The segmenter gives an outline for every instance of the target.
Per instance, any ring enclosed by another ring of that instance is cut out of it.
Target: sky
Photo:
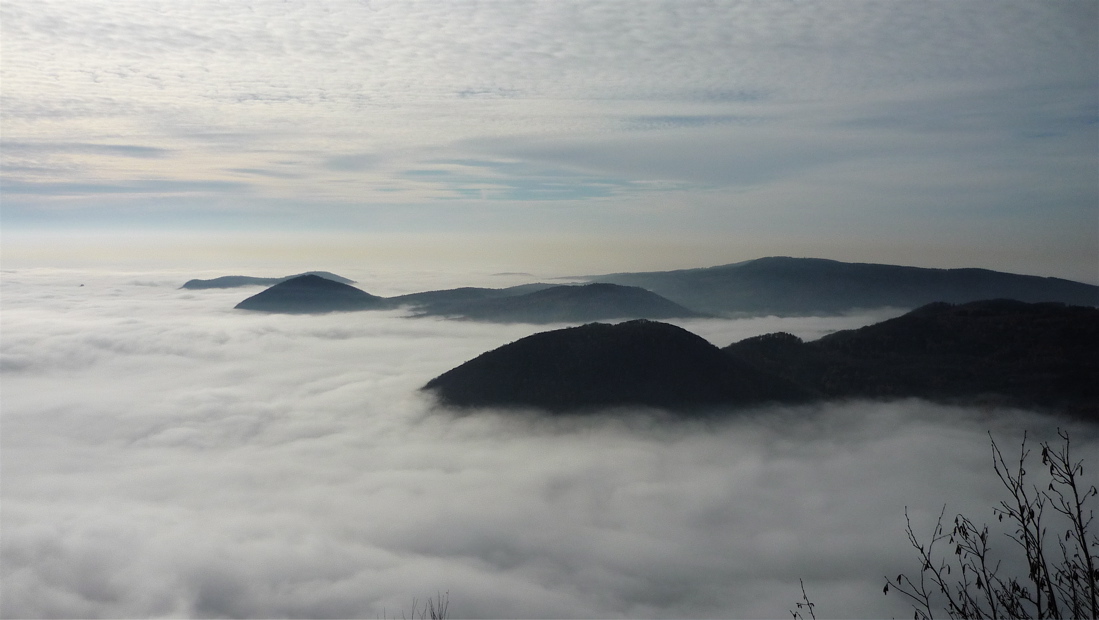
[[[369,262],[488,263],[494,268],[558,274],[702,267],[775,254],[938,267],[975,266],[1099,283],[1099,5],[1093,2],[625,2],[583,1],[523,2],[248,1],[212,2],[5,0],[0,7],[0,215],[6,266],[140,265],[152,259],[211,268],[215,256],[264,264],[261,257],[309,256],[308,269]]]
[[[990,508],[1004,496],[991,468],[990,432],[1011,460],[1027,431],[1031,447],[1065,427],[1087,469],[1099,449],[1099,429],[1029,412],[989,407],[966,409],[917,401],[832,403],[735,411],[718,422],[692,423],[638,410],[609,416],[551,418],[521,411],[482,410],[460,415],[437,407],[418,389],[429,379],[485,351],[552,326],[504,325],[405,317],[399,310],[304,316],[234,312],[232,306],[260,289],[182,290],[184,270],[33,269],[6,270],[0,280],[0,380],[0,616],[7,618],[291,617],[308,618],[406,618],[414,601],[448,593],[452,618],[787,617],[801,597],[800,578],[820,617],[909,617],[913,610],[897,593],[881,594],[885,579],[920,568],[904,534],[906,510],[919,537],[929,536],[944,505],[948,521],[959,512],[992,526],[991,545],[1007,571],[1024,571]],[[880,313],[826,317],[683,320],[678,324],[720,345],[780,329],[808,339],[887,318]],[[385,295],[442,283],[434,272],[346,272]],[[1044,489],[1044,468],[1034,465],[1032,481]],[[1046,522],[1051,532],[1065,530],[1051,513]],[[520,274],[495,277],[503,286],[521,279]]]

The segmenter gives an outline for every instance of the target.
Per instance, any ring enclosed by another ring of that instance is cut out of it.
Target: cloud
[[[303,220],[334,230],[376,230],[377,220],[401,219],[406,228],[464,227],[492,233],[514,229],[645,234],[724,235],[737,247],[767,236],[800,249],[821,238],[833,256],[879,244],[889,247],[939,244],[922,252],[925,262],[948,253],[1003,257],[1004,248],[1028,247],[1030,272],[1049,272],[1037,263],[1056,253],[1059,276],[1093,263],[1097,246],[1093,230],[1097,45],[1094,6],[980,1],[925,7],[879,1],[785,6],[767,2],[717,3],[647,2],[624,14],[614,2],[329,2],[134,4],[10,0],[1,9],[4,81],[5,193],[22,202],[15,224],[80,226],[103,210],[102,196],[142,195],[147,178],[172,180],[180,200],[103,218],[122,230],[154,213],[171,223],[193,218],[205,227],[265,226],[297,231]],[[440,160],[489,162],[434,177],[409,172],[438,168]],[[241,200],[239,185],[213,185],[192,193],[186,184],[231,183],[246,175],[254,202]],[[216,218],[205,209],[220,194]],[[55,196],[71,207],[60,213]],[[1028,232],[1043,229],[1039,243]]]
[[[161,148],[142,145],[78,143],[34,143],[4,142],[5,155],[28,153],[32,154],[44,152],[62,154],[72,153],[83,154],[93,154],[144,159],[149,158],[161,158],[170,155],[171,151]]]
[[[183,99],[185,83],[202,87],[190,96],[240,102],[240,95],[300,95],[310,100],[359,94],[369,101],[428,95],[478,98],[677,95],[738,100],[764,93],[818,93],[872,87],[891,88],[918,80],[1011,76],[1051,69],[1058,75],[1083,76],[1087,67],[1061,62],[1069,54],[1089,54],[1095,11],[1091,7],[972,3],[926,9],[868,1],[852,6],[776,7],[768,2],[684,6],[675,2],[653,2],[625,14],[613,3],[468,2],[459,4],[334,2],[323,8],[300,2],[243,6],[201,2],[183,7],[164,5],[110,6],[5,2],[5,45],[32,56],[11,68],[45,62],[44,69],[71,78],[98,80],[102,90],[119,95],[111,86],[121,79]],[[80,58],[76,72],[65,60]],[[51,58],[49,49],[65,53]],[[35,80],[38,89],[51,86]]]
[[[600,418],[548,419],[522,412],[488,411],[459,416],[436,408],[417,390],[426,380],[480,353],[543,328],[404,318],[396,312],[314,316],[267,316],[231,311],[243,292],[178,290],[187,273],[8,270],[3,276],[2,527],[2,614],[7,617],[146,617],[160,615],[259,617],[375,617],[408,611],[412,600],[448,590],[455,617],[778,617],[799,598],[798,578],[803,578],[819,612],[856,618],[909,614],[904,600],[881,596],[881,576],[918,568],[903,536],[905,506],[919,529],[928,530],[943,503],[983,521],[998,494],[989,463],[986,429],[1011,447],[1028,427],[1035,438],[1047,437],[1060,421],[1011,410],[972,411],[911,401],[746,411],[714,426],[671,423],[655,414]],[[841,317],[798,320],[698,321],[689,325],[717,343],[780,327],[808,337],[875,318]],[[350,273],[369,291],[388,283],[438,289],[437,274],[368,274]],[[1099,438],[1078,428],[1076,453],[1093,454]]]
[[[852,188],[887,183],[901,195],[900,178],[927,186],[927,192],[946,192],[956,204],[965,206],[981,197],[979,192],[944,187],[956,178],[1007,172],[997,183],[981,182],[984,189],[1004,200],[1035,182],[1011,180],[1025,167],[1045,179],[1057,178],[1074,188],[1090,181],[1085,169],[1095,163],[1088,141],[1095,136],[1093,100],[1074,85],[1047,85],[1044,89],[982,85],[929,88],[863,97],[858,101],[832,101],[742,105],[738,114],[694,114],[626,115],[619,120],[624,131],[550,137],[518,136],[472,140],[462,146],[516,161],[568,167],[579,172],[616,175],[633,181],[674,179],[691,187],[740,189],[766,186],[783,187],[849,166],[858,173],[842,176],[842,182]],[[919,167],[937,164],[956,172],[945,178],[920,174]],[[1053,202],[1077,202],[1051,187],[1042,189]],[[872,212],[876,205],[859,200],[859,209]],[[1046,98],[1050,92],[1061,92],[1057,104]],[[1035,151],[1049,155],[1036,160]]]
[[[520,160],[459,159],[455,160],[431,160],[428,164],[447,166],[443,168],[421,168],[406,170],[401,175],[437,189],[452,198],[513,201],[572,201],[634,193],[648,189],[644,184],[631,182],[625,179],[587,174],[559,165],[536,165]]]
[[[377,155],[366,153],[334,157],[329,159],[325,163],[325,167],[330,170],[341,171],[360,171],[369,169],[377,165],[379,158]]]
[[[250,185],[240,182],[213,180],[185,180],[158,179],[154,180],[126,181],[115,183],[73,182],[33,182],[13,180],[3,182],[4,193],[16,195],[64,196],[80,196],[104,194],[172,194],[189,193],[238,192],[247,190]]]
[[[230,172],[252,176],[257,176],[281,179],[290,179],[299,178],[301,175],[275,170],[270,170],[250,168],[232,168],[227,170]]]
[[[874,1],[843,6],[776,7],[768,2],[684,6],[676,2],[647,3],[624,16],[614,3],[328,3],[323,9],[301,2],[241,6],[201,2],[184,7],[155,5],[109,6],[14,2],[4,3],[6,117],[35,118],[56,114],[113,118],[125,128],[157,138],[177,130],[236,129],[259,137],[277,129],[294,131],[293,147],[320,142],[332,152],[351,152],[364,133],[388,150],[413,145],[429,147],[479,135],[531,131],[577,135],[604,130],[618,103],[639,102],[628,114],[643,118],[740,115],[739,106],[827,101],[854,101],[904,89],[933,90],[952,84],[1075,84],[1093,88],[1094,42],[1094,12],[1091,8],[978,2],[924,9]],[[720,109],[687,114],[679,108],[683,102],[708,103]],[[47,134],[65,140],[59,124]]]
[[[734,115],[730,114],[718,114],[714,115],[672,115],[638,116],[625,119],[624,124],[630,129],[663,129],[681,127],[702,127],[712,125],[722,125],[735,123],[742,124],[753,124],[765,120],[755,117]]]

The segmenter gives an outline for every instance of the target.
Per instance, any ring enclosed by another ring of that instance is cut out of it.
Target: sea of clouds
[[[941,509],[994,522],[990,507],[1002,496],[991,467],[988,431],[1013,455],[1025,429],[1033,440],[1049,439],[1064,421],[1015,410],[955,408],[918,401],[840,403],[732,412],[724,422],[681,422],[653,412],[601,417],[553,418],[513,411],[454,412],[438,408],[418,388],[433,377],[485,351],[548,327],[408,318],[398,311],[302,316],[268,315],[232,310],[234,304],[261,289],[180,290],[191,274],[26,269],[2,273],[2,387],[0,427],[0,612],[5,617],[398,617],[411,611],[412,600],[449,592],[451,617],[784,617],[799,599],[801,578],[820,616],[879,617],[911,615],[905,599],[882,595],[883,577],[920,568],[904,535],[906,506],[917,532],[929,534]],[[882,320],[897,310],[842,317],[680,321],[719,346],[753,335],[782,329],[806,338]],[[359,284],[377,295],[470,284],[514,285],[520,276],[447,281],[436,274],[390,274]],[[1071,425],[1076,455],[1099,454],[1097,432]],[[1011,551],[1010,540],[996,538],[996,548]]]

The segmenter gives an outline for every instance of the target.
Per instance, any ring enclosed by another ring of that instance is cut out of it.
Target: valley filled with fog
[[[418,599],[448,592],[452,617],[784,617],[799,599],[801,578],[821,617],[908,617],[912,610],[899,594],[882,595],[883,577],[919,571],[904,532],[906,507],[918,534],[929,534],[944,504],[981,522],[995,520],[990,508],[1003,495],[991,467],[988,431],[1012,457],[1025,429],[1033,441],[1054,438],[1058,425],[1071,429],[1076,455],[1099,454],[1099,432],[1017,409],[951,407],[914,400],[769,407],[732,412],[718,421],[683,421],[653,411],[555,418],[530,412],[490,410],[457,413],[436,407],[421,385],[478,354],[556,325],[496,324],[409,317],[399,310],[311,315],[275,315],[233,310],[234,305],[260,288],[180,290],[186,279],[228,274],[175,271],[135,272],[23,269],[3,273],[0,494],[3,617],[400,617]],[[831,317],[669,320],[719,345],[778,330],[809,339],[900,315],[902,308]],[[456,286],[509,286],[532,281],[532,276],[398,271],[336,272],[373,294],[392,295]]]

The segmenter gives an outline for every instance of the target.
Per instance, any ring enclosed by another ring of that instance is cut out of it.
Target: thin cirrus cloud
[[[27,182],[9,181],[4,183],[3,188],[5,193],[13,195],[70,196],[105,194],[143,194],[147,195],[164,194],[209,193],[241,192],[247,190],[248,185],[244,183],[216,180],[181,180],[162,179],[156,180],[129,181],[120,183],[105,183]]]
[[[404,176],[432,186],[456,199],[467,198],[479,198],[485,200],[529,201],[562,200],[581,200],[612,196],[638,190],[637,185],[622,178],[600,177],[561,165],[534,165],[528,160],[455,159],[451,160],[436,160],[429,163],[447,167],[414,169],[401,172]]]
[[[241,168],[232,168],[227,171],[245,175],[267,177],[279,179],[292,179],[301,177],[297,174],[277,170],[263,169]]]
[[[629,128],[642,130],[651,129],[664,129],[682,127],[688,128],[730,124],[751,124],[763,120],[757,117],[724,114],[722,115],[673,115],[639,116],[623,119],[623,123]]]
[[[4,142],[5,157],[46,153],[71,154],[87,154],[144,159],[149,158],[163,158],[171,155],[171,150],[149,146],[126,144],[63,143],[56,143],[52,142],[36,143]]]
[[[906,506],[919,533],[929,532],[943,505],[985,521],[998,494],[988,463],[988,429],[1007,447],[1029,428],[1034,439],[1048,438],[1059,421],[1012,410],[973,411],[913,401],[757,409],[714,424],[675,423],[650,412],[622,417],[548,419],[526,412],[486,411],[463,415],[437,409],[418,389],[427,379],[486,350],[544,328],[406,318],[397,312],[297,316],[259,315],[230,309],[248,290],[179,290],[185,273],[22,270],[5,274],[1,370],[4,382],[1,612],[6,617],[145,617],[169,615],[235,617],[383,617],[409,611],[413,600],[449,591],[452,615],[465,617],[778,617],[800,599],[800,577],[821,614],[879,618],[911,613],[904,599],[881,595],[881,577],[919,569],[903,535]],[[718,344],[777,329],[810,338],[881,317],[853,316],[683,323]],[[1095,436],[1075,427],[1078,454],[1094,454]],[[365,290],[381,291],[368,272],[352,274]],[[385,277],[411,287],[416,275],[402,271]]]
[[[380,159],[376,154],[363,153],[333,157],[328,159],[324,163],[325,169],[336,171],[360,171],[369,169],[374,167],[378,164]]]

